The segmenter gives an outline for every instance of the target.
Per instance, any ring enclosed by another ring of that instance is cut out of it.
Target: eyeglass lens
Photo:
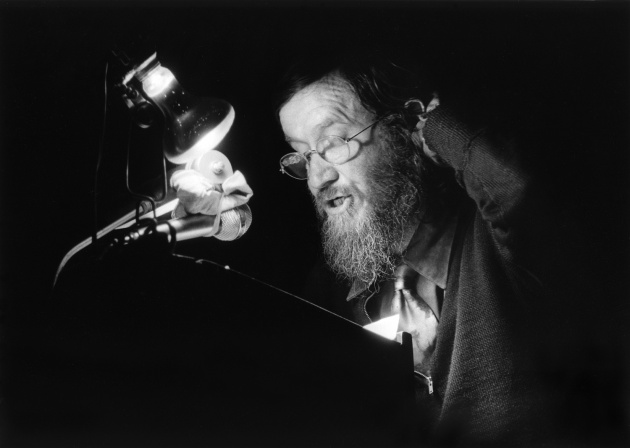
[[[285,173],[295,178],[300,180],[307,179],[308,175],[308,162],[305,156],[296,152],[287,154],[281,158],[280,163],[282,168]]]
[[[327,136],[318,142],[316,149],[317,153],[325,160],[330,163],[337,165],[342,164],[348,161],[350,157],[350,148],[348,143],[342,138],[334,136]],[[281,158],[280,163],[285,172],[291,176],[298,179],[306,179],[308,176],[308,158],[304,155],[296,152],[287,154]]]

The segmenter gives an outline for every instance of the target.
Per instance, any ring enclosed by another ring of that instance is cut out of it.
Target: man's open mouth
[[[329,206],[334,208],[342,205],[347,196],[340,196],[328,201]]]
[[[343,212],[350,203],[352,199],[352,195],[348,195],[344,196],[337,196],[324,202],[327,213],[331,214],[335,214]]]

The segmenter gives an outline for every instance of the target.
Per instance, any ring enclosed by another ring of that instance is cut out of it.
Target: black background
[[[560,212],[574,215],[593,279],[603,284],[602,297],[593,297],[593,312],[611,316],[611,325],[619,325],[627,295],[628,195],[629,6],[622,2],[517,3],[339,2],[72,2],[5,2],[0,2],[0,120],[0,237],[0,284],[5,342],[38,334],[31,318],[49,298],[56,268],[67,250],[91,235],[93,224],[92,201],[94,166],[102,128],[105,66],[115,45],[141,33],[154,43],[161,63],[171,69],[188,93],[224,98],[236,108],[236,122],[220,148],[245,175],[253,190],[253,226],[243,238],[233,243],[207,239],[179,243],[177,251],[223,263],[297,293],[320,252],[316,225],[306,186],[279,174],[277,160],[286,150],[272,107],[272,90],[288,59],[302,51],[317,51],[319,44],[350,35],[391,42],[426,60],[434,74],[447,88],[468,93],[486,115],[491,103],[540,114],[541,129],[556,129],[557,151],[539,153],[536,175],[551,182]],[[121,161],[127,138],[128,115],[123,103],[110,90],[102,175],[99,184],[99,224],[107,224],[133,208],[133,201],[125,194]],[[133,129],[133,150],[146,154],[160,154],[160,132],[157,126],[148,130]],[[110,65],[110,82],[119,73]],[[530,133],[541,132],[534,124]]]

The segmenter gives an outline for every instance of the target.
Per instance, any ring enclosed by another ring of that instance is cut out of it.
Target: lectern
[[[411,348],[388,340],[266,284],[205,261],[142,249],[131,253],[83,260],[63,272],[46,313],[40,336],[28,345],[8,350],[10,380],[17,385],[7,396],[12,405],[11,427],[18,440],[27,433],[24,444],[55,446],[315,446],[406,446],[414,426]]]

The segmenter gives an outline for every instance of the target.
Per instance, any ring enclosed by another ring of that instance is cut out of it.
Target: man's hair
[[[337,75],[346,81],[357,96],[364,107],[376,117],[388,117],[381,123],[389,140],[399,148],[403,142],[409,151],[406,156],[413,157],[413,161],[422,177],[422,185],[418,185],[418,195],[423,208],[427,213],[423,213],[424,219],[431,219],[432,214],[443,208],[444,202],[452,200],[452,174],[448,175],[429,160],[422,150],[422,142],[412,133],[417,120],[417,111],[406,110],[405,104],[412,98],[421,100],[425,107],[434,96],[427,74],[421,71],[418,61],[406,56],[396,56],[394,48],[355,46],[349,47],[320,48],[293,62],[280,82],[275,99],[276,119],[282,107],[298,92],[331,75]]]
[[[294,61],[289,67],[278,88],[275,103],[277,113],[299,91],[330,75],[336,74],[347,81],[366,109],[378,117],[393,114],[405,115],[405,103],[412,98],[420,99],[425,105],[430,101],[432,92],[430,89],[426,74],[422,73],[416,61],[409,58],[397,58],[384,48],[378,46],[367,48],[363,46],[350,48],[337,46],[333,48],[320,49]]]

